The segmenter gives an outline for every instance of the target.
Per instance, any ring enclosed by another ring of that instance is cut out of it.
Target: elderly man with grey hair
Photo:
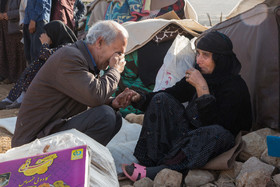
[[[128,34],[124,27],[114,21],[100,21],[91,27],[86,37],[86,41],[78,41],[72,45],[66,46],[60,49],[50,57],[38,73],[32,82],[28,90],[20,108],[16,124],[16,128],[12,142],[12,147],[16,147],[56,132],[74,128],[86,134],[105,146],[114,136],[119,130],[122,124],[122,119],[120,113],[115,110],[127,104],[120,95],[116,100],[111,97],[117,87],[120,78],[120,74],[124,69],[125,63],[124,54],[127,44]],[[104,74],[100,77],[99,70],[106,70]]]

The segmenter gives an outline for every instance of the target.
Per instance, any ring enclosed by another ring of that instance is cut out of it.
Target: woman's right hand
[[[52,43],[51,39],[46,33],[42,33],[40,36],[40,38],[39,38],[42,44],[46,43],[50,45]]]
[[[191,68],[187,70],[185,75],[186,81],[194,87],[196,88],[197,94],[199,98],[202,95],[211,93],[209,91],[208,85],[206,81],[202,75],[201,72],[196,69],[192,68]]]

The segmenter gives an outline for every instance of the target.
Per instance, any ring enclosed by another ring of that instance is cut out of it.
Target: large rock
[[[242,168],[243,163],[235,161],[233,165],[233,168],[229,170],[225,170],[220,172],[219,179],[214,183],[218,186],[227,187],[235,187],[234,181],[235,183],[235,178],[237,177],[240,172]]]
[[[278,157],[273,157],[268,155],[268,150],[266,149],[261,156],[261,157],[260,159],[266,163],[267,163],[276,167],[280,167],[280,158]]]
[[[234,185],[235,180],[227,177],[228,178],[224,177],[220,177],[215,183],[218,187],[235,187],[235,183]]]
[[[182,174],[176,171],[168,169],[163,169],[157,174],[154,180],[154,187],[166,186],[171,187],[177,187],[181,186],[182,180]]]
[[[273,176],[273,180],[274,182],[277,187],[280,187],[280,174],[275,175]]]
[[[233,165],[233,168],[229,170],[227,170],[221,171],[219,178],[231,179],[235,179],[238,175],[241,170],[243,163],[241,162],[235,161]]]
[[[242,166],[242,168],[239,174],[236,179],[236,185],[242,187],[249,187],[253,186],[264,187],[270,182],[271,176],[275,168],[275,167],[262,162],[257,158],[256,157],[252,157],[246,161]]]
[[[126,180],[120,180],[119,182],[119,186],[122,187],[129,186],[133,186],[133,182],[129,179],[124,179]]]
[[[136,123],[142,125],[144,117],[144,114],[139,114],[129,113],[131,114],[127,114],[125,118],[128,122],[132,123]]]
[[[266,136],[269,135],[276,135],[280,136],[280,133],[269,128],[264,128],[247,134],[241,137],[245,144],[243,151],[239,154],[239,159],[243,161],[245,161],[249,159],[251,157],[255,157],[260,158],[262,154],[265,150],[267,146],[266,143]]]
[[[142,178],[141,180],[135,182],[133,186],[136,187],[153,187],[153,182],[150,178],[144,177],[146,178]]]
[[[208,183],[204,185],[199,186],[202,187],[217,187],[217,185],[210,183]]]
[[[186,176],[184,181],[186,186],[199,186],[204,185],[211,182],[215,180],[215,176],[210,172],[206,170],[191,170],[187,173],[189,174]]]
[[[266,175],[264,171],[257,170],[259,171],[254,171],[250,173],[244,173],[244,174],[237,178],[236,182],[236,186],[239,187],[256,187],[254,186],[261,187],[265,187],[269,184],[270,180],[270,176]]]

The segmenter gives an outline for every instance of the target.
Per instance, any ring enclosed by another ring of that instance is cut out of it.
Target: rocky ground
[[[268,128],[264,128],[247,134],[242,137],[245,146],[234,163],[232,169],[221,171],[199,170],[192,170],[188,172],[187,176],[182,176],[182,174],[171,170],[165,169],[160,172],[153,181],[148,178],[144,178],[132,184],[125,181],[122,186],[129,187],[151,187],[166,186],[175,187],[179,186],[188,187],[198,186],[205,187],[274,187],[280,187],[280,174],[279,170],[280,164],[280,158],[268,156],[268,152],[266,142],[267,135],[280,136],[279,132],[272,130]]]

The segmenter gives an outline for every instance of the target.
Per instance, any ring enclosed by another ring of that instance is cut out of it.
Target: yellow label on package
[[[71,160],[76,160],[84,158],[83,157],[83,149],[75,149],[77,150],[72,150],[71,156]]]

